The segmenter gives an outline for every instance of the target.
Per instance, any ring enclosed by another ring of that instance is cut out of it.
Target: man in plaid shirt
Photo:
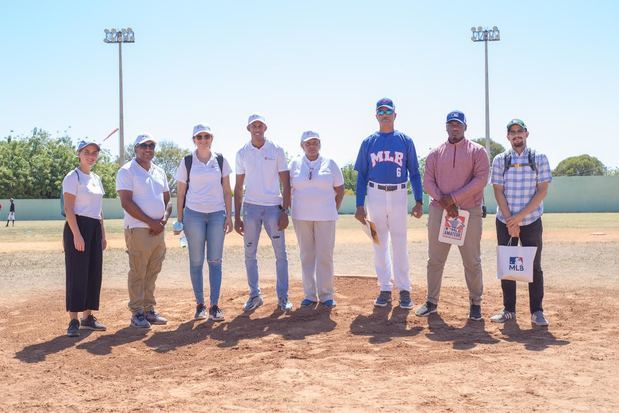
[[[496,225],[498,245],[507,245],[512,238],[512,245],[518,245],[519,240],[523,246],[537,246],[537,251],[534,259],[533,282],[529,284],[529,301],[532,323],[539,326],[547,326],[548,322],[543,313],[542,302],[544,293],[543,280],[543,272],[541,267],[543,202],[552,179],[550,167],[546,156],[535,152],[527,147],[526,141],[529,135],[526,125],[521,119],[512,119],[507,126],[507,138],[511,145],[511,149],[496,156],[493,161],[491,178],[497,203]],[[515,318],[516,296],[516,281],[501,280],[504,310],[490,318],[492,322],[502,323]]]

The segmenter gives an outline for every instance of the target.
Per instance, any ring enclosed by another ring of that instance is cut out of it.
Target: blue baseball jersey
[[[409,176],[415,200],[422,201],[422,187],[418,161],[414,144],[410,137],[398,131],[388,133],[376,132],[365,139],[361,144],[355,165],[355,169],[358,173],[356,191],[356,206],[363,206],[367,190],[368,181],[391,185],[407,182]]]

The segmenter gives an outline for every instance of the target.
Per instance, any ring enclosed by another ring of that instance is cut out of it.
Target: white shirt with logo
[[[223,158],[223,174],[219,167],[215,153],[212,153],[210,158],[206,163],[199,160],[195,151],[191,154],[193,158],[190,172],[189,187],[186,195],[185,206],[191,210],[203,213],[210,213],[218,211],[225,210],[225,205],[221,181],[222,177],[228,176],[231,172],[231,168],[227,160]],[[183,157],[175,174],[176,181],[186,183],[187,181],[187,171],[184,158]]]
[[[87,174],[76,168],[68,173],[64,178],[62,184],[62,192],[75,195],[75,201],[73,210],[76,215],[83,216],[99,220],[102,219],[102,199],[105,193],[100,177],[93,172]]]
[[[297,220],[318,221],[335,221],[338,217],[336,205],[334,188],[344,184],[343,176],[340,168],[333,160],[319,156],[315,161],[309,161],[305,155],[290,161],[290,169],[292,193],[292,218]]]
[[[284,150],[267,139],[261,148],[256,148],[250,141],[238,151],[236,157],[236,175],[245,175],[244,181],[245,191],[244,202],[257,205],[266,206],[271,206],[280,205],[282,201],[280,187],[279,172],[283,172],[288,170],[287,162],[285,156]]]
[[[145,170],[134,158],[121,167],[118,171],[116,179],[116,191],[125,190],[132,191],[132,198],[134,203],[148,216],[153,219],[162,219],[165,212],[165,204],[163,194],[169,191],[168,181],[164,170],[152,162],[150,170]],[[124,213],[124,224],[125,228],[148,228],[147,224],[133,217],[126,211]]]

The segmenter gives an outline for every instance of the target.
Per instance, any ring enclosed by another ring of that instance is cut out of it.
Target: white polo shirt
[[[195,151],[191,154],[193,158],[190,173],[189,188],[186,195],[186,201],[185,206],[191,210],[203,213],[210,213],[218,211],[225,210],[225,205],[221,181],[222,177],[228,176],[231,172],[230,166],[227,160],[223,158],[223,174],[219,167],[215,154],[216,153],[212,153],[210,159],[205,163],[199,160]],[[184,158],[183,157],[175,174],[176,181],[186,183],[187,181],[187,171]]]
[[[125,190],[133,192],[132,200],[149,217],[155,219],[160,219],[164,216],[165,210],[165,204],[163,194],[169,192],[169,188],[166,176],[164,170],[151,162],[151,168],[147,171],[133,159],[121,167],[118,171],[116,178],[116,191]],[[126,210],[124,213],[124,228],[148,228],[147,224],[133,217]]]
[[[100,177],[93,172],[86,174],[77,168],[68,173],[64,178],[62,184],[62,192],[74,195],[75,201],[73,210],[76,215],[83,216],[95,219],[102,219],[102,199],[105,192]]]
[[[290,161],[290,170],[292,193],[292,211],[291,215],[293,219],[312,221],[332,221],[337,220],[338,216],[336,205],[334,188],[344,184],[343,176],[340,168],[334,161],[320,156],[315,161],[309,161],[305,155]]]
[[[284,150],[267,139],[261,148],[256,148],[250,141],[237,152],[236,159],[236,175],[245,175],[244,183],[245,189],[244,202],[264,206],[269,206],[280,205],[282,201],[280,187],[279,172],[283,172],[288,170],[287,162],[285,156]]]

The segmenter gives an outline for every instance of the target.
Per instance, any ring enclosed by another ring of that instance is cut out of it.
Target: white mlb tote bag
[[[497,278],[500,280],[509,280],[526,282],[530,283],[533,282],[533,265],[537,247],[526,247],[517,245],[511,246],[511,237],[508,246],[497,246]]]

